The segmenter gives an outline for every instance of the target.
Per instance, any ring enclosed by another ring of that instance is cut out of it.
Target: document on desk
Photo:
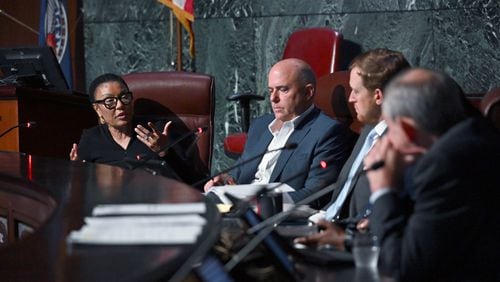
[[[93,211],[92,215],[101,215],[85,218],[85,224],[80,230],[72,231],[67,238],[68,243],[75,244],[110,245],[148,245],[171,244],[192,244],[196,241],[206,223],[206,219],[197,213],[202,210],[197,204],[173,204],[173,208],[168,204],[164,204],[160,207],[147,204],[139,205],[112,205],[96,206]],[[190,213],[185,212],[187,208],[192,208]],[[149,214],[145,211],[154,211]],[[113,215],[111,216],[101,216],[103,215]]]
[[[195,213],[200,214],[205,213],[206,209],[206,204],[202,202],[200,203],[190,203],[168,204],[115,204],[99,205],[93,208],[92,216],[117,215],[136,215],[169,214],[186,214]]]
[[[278,190],[283,193],[296,191],[291,187],[284,183],[271,183],[267,184],[257,184],[235,185],[214,186],[208,193],[215,193],[223,203],[229,205],[233,204],[225,195],[225,193],[229,193],[233,196],[239,199],[245,199],[249,197],[254,196],[260,190],[265,187],[270,191]],[[288,202],[286,201],[287,197],[283,197],[284,203]]]

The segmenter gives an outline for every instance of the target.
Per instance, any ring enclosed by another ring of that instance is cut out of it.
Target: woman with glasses
[[[74,144],[70,152],[70,159],[109,164],[131,169],[141,167],[163,175],[181,180],[188,183],[193,183],[206,176],[206,171],[199,167],[193,158],[192,163],[189,157],[185,155],[185,148],[181,148],[177,145],[165,150],[170,144],[177,143],[171,140],[169,132],[170,122],[160,122],[156,124],[149,122],[145,125],[137,124],[134,119],[133,104],[133,96],[124,80],[116,74],[105,74],[94,79],[89,88],[89,99],[99,119],[99,125],[95,127],[85,130],[82,134],[79,144]],[[178,177],[186,171],[190,171],[189,179]],[[168,165],[172,160],[176,164]]]

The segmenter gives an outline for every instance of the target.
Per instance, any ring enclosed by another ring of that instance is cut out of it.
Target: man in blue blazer
[[[370,151],[371,145],[386,132],[386,125],[383,119],[381,107],[384,95],[383,89],[388,82],[401,71],[409,67],[409,64],[401,52],[382,48],[377,48],[358,55],[351,63],[349,83],[352,89],[348,101],[353,104],[356,111],[358,121],[364,124],[363,128],[351,154],[340,173],[336,182],[332,184],[333,192],[330,202],[320,211],[308,219],[316,223],[324,231],[305,237],[297,238],[294,242],[315,246],[332,245],[340,249],[345,248],[346,228],[353,229],[357,226],[367,227],[366,218],[361,224],[357,224],[369,214],[368,201],[371,193],[367,177],[363,171],[364,165],[362,161],[365,155]]]
[[[335,181],[344,163],[349,155],[354,139],[352,133],[340,123],[328,117],[313,105],[313,98],[316,88],[316,79],[313,71],[309,65],[300,59],[285,59],[275,64],[269,72],[268,81],[269,98],[273,109],[273,114],[268,114],[254,120],[251,125],[244,151],[238,162],[242,164],[228,174],[217,176],[205,185],[206,192],[214,185],[282,182],[292,187],[296,191],[288,193],[294,202],[298,202],[329,184]],[[265,152],[277,149],[292,143],[297,143],[297,148],[288,150],[277,150],[266,154]],[[320,166],[321,161],[328,161],[325,169]],[[316,202],[311,205],[319,208],[322,203]],[[252,158],[256,160],[247,161]]]

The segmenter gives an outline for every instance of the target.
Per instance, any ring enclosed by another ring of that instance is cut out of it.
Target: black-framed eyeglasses
[[[93,102],[95,103],[102,104],[108,109],[113,109],[116,107],[118,100],[120,100],[122,104],[127,105],[131,103],[133,99],[133,97],[132,92],[122,92],[116,97],[108,97],[101,100],[97,100]]]

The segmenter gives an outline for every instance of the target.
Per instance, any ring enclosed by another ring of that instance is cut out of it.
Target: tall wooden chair
[[[204,132],[197,134],[197,146],[201,160],[208,169],[210,168],[212,156],[214,129],[214,110],[215,106],[214,99],[214,78],[208,75],[186,72],[143,72],[128,74],[123,76],[134,96],[134,106],[135,116],[141,119],[154,121],[155,120],[173,120],[172,126],[179,132],[194,132],[199,128],[207,128]]]

